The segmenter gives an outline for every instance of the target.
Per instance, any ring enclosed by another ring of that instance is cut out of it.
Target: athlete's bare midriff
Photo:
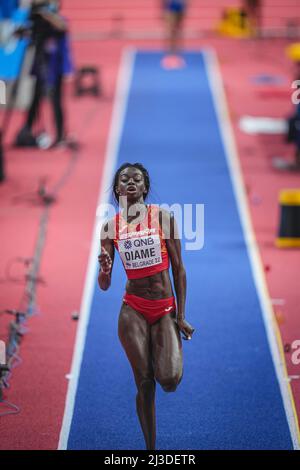
[[[131,279],[127,281],[126,286],[126,293],[149,299],[156,300],[173,296],[173,291],[171,282],[169,274],[169,270],[165,270],[150,276],[138,279]]]

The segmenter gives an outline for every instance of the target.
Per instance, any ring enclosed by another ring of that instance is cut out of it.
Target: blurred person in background
[[[184,66],[184,61],[179,55],[180,48],[182,35],[182,28],[185,15],[188,4],[188,0],[162,0],[162,4],[163,12],[167,27],[167,46],[168,54],[163,60],[163,65],[169,68],[174,68]]]
[[[300,171],[300,61],[295,62],[295,81],[297,81],[296,96],[297,101],[294,105],[294,111],[292,115],[288,119],[288,124],[287,143],[293,143],[295,146],[294,163],[287,163],[287,169],[296,171]]]
[[[286,50],[287,55],[292,61],[294,65],[294,79],[291,86],[296,90],[292,94],[291,99],[293,106],[293,111],[286,119],[287,127],[287,131],[285,135],[285,141],[294,145],[294,159],[292,162],[287,160],[286,158],[278,157],[273,157],[273,166],[278,170],[300,171],[300,43],[293,43],[288,46]]]
[[[251,29],[257,37],[260,33],[261,29],[261,17],[262,1],[260,0],[243,0],[243,9],[249,21]]]
[[[63,106],[62,102],[63,88],[63,79],[65,74],[72,72],[73,68],[71,63],[68,38],[68,28],[66,20],[60,14],[60,2],[56,0],[42,1],[44,0],[33,0],[30,15],[30,32],[31,40],[35,48],[35,53],[32,70],[32,74],[36,79],[32,100],[26,118],[25,124],[18,134],[16,140],[16,146],[36,146],[36,139],[31,132],[34,124],[38,118],[41,103],[43,96],[48,95],[52,102],[56,132],[56,136],[50,147],[54,147],[65,143],[65,123]]]

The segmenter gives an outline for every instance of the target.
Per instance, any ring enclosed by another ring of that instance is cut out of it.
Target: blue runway
[[[157,449],[292,449],[292,441],[268,344],[260,307],[247,252],[210,88],[204,59],[201,53],[186,53],[187,68],[165,72],[160,66],[161,53],[140,52],[136,56],[130,93],[117,161],[118,166],[125,161],[142,162],[152,177],[154,191],[151,203],[205,203],[205,245],[201,251],[184,251],[183,255],[187,273],[188,284],[186,317],[197,328],[193,340],[184,344],[184,378],[175,394],[166,394],[157,386]],[[135,410],[135,398],[136,392],[131,370],[117,337],[117,323],[126,276],[116,255],[111,289],[105,293],[99,290],[96,279],[82,363],[67,449],[144,449],[144,443]]]

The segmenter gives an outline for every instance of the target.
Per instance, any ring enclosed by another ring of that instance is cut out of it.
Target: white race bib
[[[156,265],[162,263],[161,246],[160,239],[159,235],[150,235],[152,236],[139,237],[128,239],[122,240],[118,240],[118,248],[121,259],[124,265],[125,269],[139,269],[148,267]]]

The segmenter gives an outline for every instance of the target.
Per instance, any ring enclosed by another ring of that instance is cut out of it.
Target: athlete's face
[[[128,167],[121,171],[119,177],[117,191],[120,196],[126,196],[130,200],[139,200],[144,197],[147,191],[146,190],[143,173],[139,169],[132,167]]]

